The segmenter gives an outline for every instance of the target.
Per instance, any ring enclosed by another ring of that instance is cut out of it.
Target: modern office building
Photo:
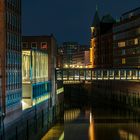
[[[63,67],[65,68],[72,67],[70,68],[75,67],[85,67],[89,65],[89,49],[87,45],[81,45],[76,42],[64,42],[63,45],[58,48],[58,59],[57,63],[58,67]]]
[[[22,41],[22,45],[25,51],[26,50],[34,50],[33,52],[35,56],[35,50],[41,50],[40,54],[38,51],[38,57],[36,61],[39,64],[34,64],[34,67],[38,67],[38,71],[37,69],[34,68],[34,70],[36,70],[36,75],[33,74],[34,72],[32,74],[33,77],[31,78],[33,78],[38,75],[40,78],[40,81],[42,78],[43,82],[45,82],[47,83],[43,85],[45,86],[50,84],[46,81],[50,81],[51,88],[51,92],[49,100],[50,100],[50,106],[54,106],[56,103],[56,88],[55,77],[56,59],[56,51],[57,45],[55,37],[52,35],[44,36],[23,36]],[[40,57],[44,57],[43,59]],[[39,76],[40,74],[43,76]],[[31,70],[33,71],[33,69]],[[35,79],[37,79],[36,77]],[[43,55],[45,56],[42,56]],[[40,59],[42,60],[39,60]],[[47,62],[44,62],[45,61]],[[46,64],[43,64],[44,63]]]
[[[1,109],[3,114],[7,115],[12,113],[14,116],[14,111],[16,112],[21,111],[22,88],[22,84],[21,59],[21,0],[16,1],[16,0],[10,1],[12,0],[1,0],[0,3],[0,50],[0,57],[1,61],[0,66],[1,64],[2,82],[1,81],[2,91],[2,105]]]
[[[22,52],[22,106],[23,110],[24,110],[31,107],[48,100],[49,98],[50,100],[51,86],[50,81],[48,81],[48,56],[47,52],[39,50],[40,49],[31,48],[33,49],[23,49]]]
[[[76,42],[64,42],[62,46],[61,45],[58,51],[60,53],[62,53],[63,57],[63,67],[70,67],[72,64],[72,57],[74,53],[78,50],[79,44]]]
[[[113,31],[114,37],[113,35],[114,45],[114,67],[134,67],[139,68],[140,66],[140,8],[136,8],[136,9],[129,11],[123,14],[122,15],[119,22],[117,22],[114,26]]]
[[[98,11],[96,10],[93,22],[91,28],[91,39],[90,56],[90,67],[95,68],[111,68],[113,65],[113,32],[113,25],[115,22],[111,15],[107,15],[103,16],[101,20],[100,19],[98,13]]]
[[[61,47],[57,47],[57,61],[56,59],[57,63],[57,68],[63,68],[63,52],[62,45]]]
[[[78,68],[85,68],[89,67],[90,63],[90,54],[89,49],[86,45],[82,45],[81,47],[81,44],[78,48],[78,49],[72,56],[72,63],[71,67]]]

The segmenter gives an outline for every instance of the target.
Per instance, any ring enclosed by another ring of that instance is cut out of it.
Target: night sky
[[[89,28],[92,22],[96,6],[97,3],[98,5],[99,15],[101,16],[109,13],[115,18],[119,18],[121,14],[127,11],[131,10],[140,6],[140,0],[22,0],[22,17],[23,35],[48,35],[52,33],[54,34],[59,44],[65,41],[76,41],[80,43],[81,44],[89,44],[90,36],[90,28]]]

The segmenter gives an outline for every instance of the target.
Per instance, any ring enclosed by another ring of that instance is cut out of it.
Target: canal
[[[93,98],[95,97],[90,95],[97,94],[93,91],[90,91],[91,93],[88,92],[89,87],[85,89],[85,85],[79,85],[75,86],[71,85],[73,86],[65,86],[65,101],[64,128],[65,140],[140,140],[140,117],[139,113],[134,111],[134,110],[118,104],[116,105],[113,101],[103,100],[105,101],[100,100],[99,95],[98,98]]]
[[[106,108],[97,108],[91,107],[93,108],[73,109],[69,109],[71,110],[67,111],[67,116],[65,113],[65,123],[64,128],[65,140],[140,140],[140,125],[138,116],[137,116],[133,113],[129,111],[122,110],[117,108],[118,109],[112,108],[114,109]]]
[[[140,113],[124,106],[120,104],[120,105],[112,101],[108,102],[108,100],[103,100],[105,101],[100,100],[99,96],[90,96],[96,93],[92,91],[91,92],[90,94],[88,90],[86,90],[90,88],[88,88],[83,85],[68,85],[70,86],[65,86],[65,102],[64,109],[65,107],[64,116],[64,124],[57,124],[46,134],[42,140],[57,140],[61,139],[70,140],[140,140]]]

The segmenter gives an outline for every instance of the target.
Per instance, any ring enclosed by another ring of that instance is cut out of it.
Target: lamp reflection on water
[[[89,132],[89,140],[95,140],[95,126],[94,122],[91,111],[90,114],[90,118],[88,119],[90,119]]]

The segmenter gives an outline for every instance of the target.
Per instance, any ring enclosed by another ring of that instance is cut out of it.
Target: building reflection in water
[[[118,112],[118,113],[115,112],[107,109],[101,110],[98,107],[98,110],[92,108],[92,112],[90,109],[82,109],[84,110],[78,109],[70,109],[65,111],[64,118],[65,122],[64,125],[65,129],[64,134],[65,132],[65,138],[68,140],[72,140],[76,138],[76,139],[83,140],[140,140],[140,125],[139,120],[135,119],[137,115],[135,114],[134,113],[134,118],[133,120],[133,116],[130,112],[130,116],[125,114],[129,114],[123,110],[123,112],[124,114]],[[120,112],[122,112],[121,109]]]
[[[80,113],[80,109],[74,109],[66,111],[64,113],[64,122],[66,123],[67,122],[71,122],[75,120],[79,117],[81,112]]]
[[[134,134],[128,132],[124,130],[119,130],[120,139],[123,140],[139,140],[139,137]]]

